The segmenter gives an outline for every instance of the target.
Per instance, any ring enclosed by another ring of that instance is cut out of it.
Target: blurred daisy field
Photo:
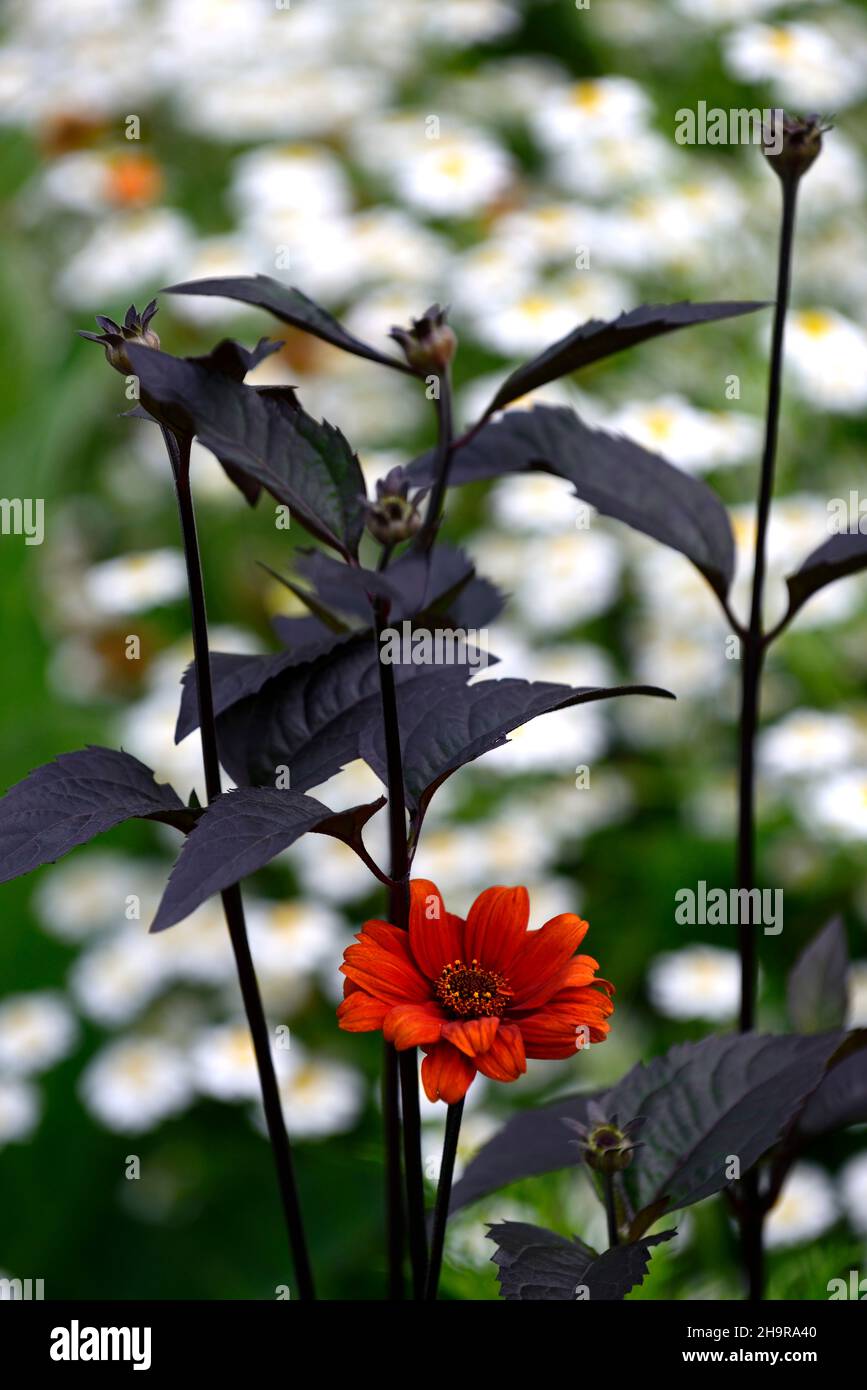
[[[126,748],[181,793],[204,795],[197,733],[173,743],[180,677],[192,655],[172,485],[157,430],[127,419],[121,384],[73,334],[180,279],[261,272],[300,287],[375,346],[433,301],[448,303],[461,346],[455,364],[458,426],[472,423],[510,369],[589,317],[609,318],[644,301],[773,298],[779,191],[755,147],[678,144],[677,110],[789,107],[833,113],[835,128],[802,189],[775,509],[768,539],[767,622],[784,611],[784,576],[827,537],[832,500],[858,511],[867,387],[867,14],[855,4],[766,0],[483,0],[103,0],[7,0],[0,36],[2,498],[44,500],[41,545],[5,525],[0,540],[2,635],[0,779],[4,789],[60,751],[97,743]],[[527,883],[535,926],[562,911],[580,911],[617,1000],[609,1040],[563,1065],[535,1061],[513,1087],[473,1084],[458,1152],[459,1170],[515,1109],[615,1081],[636,1062],[736,1022],[740,972],[731,928],[676,923],[677,889],[732,881],[739,668],[710,590],[684,559],[581,507],[563,480],[531,474],[452,492],[445,525],[510,598],[488,636],[502,674],[591,685],[645,680],[675,691],[678,701],[617,701],[564,711],[518,730],[507,745],[451,780],[433,806],[415,866],[460,913],[488,883]],[[176,848],[173,830],[134,823],[3,890],[0,986],[0,1271],[45,1282],[47,1297],[272,1298],[288,1274],[251,1053],[224,923],[216,901],[159,937],[147,932]],[[248,884],[250,939],[270,1020],[278,1030],[277,1071],[323,1296],[381,1298],[384,1286],[379,1041],[338,1031],[341,953],[365,918],[385,911],[366,869],[340,841],[305,837]],[[760,1023],[785,1029],[785,973],[823,921],[842,912],[853,960],[848,1023],[867,1026],[867,578],[855,575],[817,595],[776,646],[766,674],[759,754],[759,881],[784,890],[785,930],[761,939]],[[732,509],[738,557],[732,607],[747,616],[769,341],[768,315],[756,314],[637,349],[537,392],[709,479]],[[250,379],[296,386],[307,410],[342,427],[372,483],[431,444],[433,420],[414,385],[227,300],[163,296],[156,326],[171,352],[204,352],[219,335],[286,340]],[[769,1298],[825,1299],[828,1281],[867,1261],[867,1154],[857,1127],[820,1142],[792,1171],[767,1227]],[[294,600],[257,562],[285,571],[301,531],[278,529],[268,503],[250,511],[210,454],[195,446],[193,465],[214,650],[266,652]],[[578,1170],[522,1182],[456,1216],[447,1237],[442,1296],[491,1300],[498,1293],[485,1222],[519,1218],[604,1243],[596,1202]],[[717,1197],[691,1208],[634,1297],[724,1299],[740,1296],[735,1231]],[[379,796],[379,780],[359,762],[313,793],[337,809]],[[445,1109],[422,1102],[425,1174],[434,1192]],[[378,816],[368,834],[375,858],[387,839]]]

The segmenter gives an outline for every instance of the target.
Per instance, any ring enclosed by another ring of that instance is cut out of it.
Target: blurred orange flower
[[[589,924],[570,912],[553,918],[539,930],[529,931],[529,896],[525,887],[490,887],[475,900],[466,920],[447,912],[438,889],[430,880],[412,880],[409,933],[379,919],[368,921],[344,956],[345,996],[337,1011],[341,1029],[352,1032],[379,1031],[399,1050],[423,1047],[422,1080],[428,1099],[455,1103],[465,1095],[477,1072],[497,1081],[513,1081],[526,1070],[526,1058],[564,1059],[590,1043],[603,1041],[609,1030],[613,986],[595,976],[599,964],[589,956],[575,954]]]

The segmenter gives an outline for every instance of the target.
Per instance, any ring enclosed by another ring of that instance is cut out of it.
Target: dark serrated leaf
[[[151,930],[158,933],[184,919],[210,897],[259,869],[316,825],[333,818],[333,813],[321,803],[295,790],[273,788],[243,788],[223,794],[206,809],[185,841],[170,877]]]
[[[346,556],[355,556],[364,523],[363,502],[364,484],[359,462],[340,431],[307,415],[280,392],[261,392],[198,364],[156,350],[129,345],[130,360],[140,383],[143,403],[153,413],[165,412],[165,424],[194,434],[224,465],[239,470],[290,508],[292,514],[313,535]]]
[[[598,1255],[576,1237],[569,1240],[552,1231],[525,1223],[507,1221],[490,1225],[488,1235],[498,1248],[492,1260],[497,1264],[501,1295],[506,1301],[619,1301],[644,1280],[652,1247],[672,1238],[677,1232],[668,1231],[627,1244],[618,1245]]]
[[[867,568],[867,535],[856,532],[835,534],[806,558],[800,568],[786,579],[789,595],[789,607],[786,617],[786,622],[801,608],[814,593],[836,580],[855,574]]]
[[[222,764],[239,785],[274,785],[276,768],[289,766],[292,786],[300,791],[319,785],[360,755],[360,738],[369,726],[383,723],[377,650],[371,633],[350,637],[344,644],[317,660],[290,668],[265,684],[257,694],[235,704],[218,718],[218,739]],[[453,667],[445,671],[404,664],[394,668],[398,689],[410,681],[416,691],[432,678],[459,687],[468,676],[467,668]]]
[[[22,875],[41,865],[52,862],[109,829],[131,818],[157,819],[187,829],[191,816],[171,786],[155,782],[153,771],[132,756],[121,751],[91,745],[83,750],[63,755],[30,773],[0,800],[0,883]]]
[[[628,438],[588,426],[570,408],[538,406],[529,411],[515,410],[484,426],[475,437],[455,453],[449,483],[457,485],[524,471],[543,471],[569,480],[578,498],[685,555],[697,566],[720,596],[727,595],[734,569],[734,543],[727,511],[711,487]],[[418,484],[429,482],[432,466],[429,454],[410,464],[409,475]]]
[[[686,301],[667,305],[646,305],[624,313],[612,321],[590,320],[560,339],[534,358],[518,367],[501,386],[484,414],[483,419],[521,396],[567,374],[652,338],[694,324],[722,320],[754,312],[767,305],[759,302],[692,303]]]
[[[471,686],[456,685],[441,668],[441,676],[406,690],[400,687],[398,700],[407,805],[419,819],[437,787],[454,771],[507,741],[507,734],[530,720],[548,712],[623,695],[642,694],[673,698],[670,693],[654,687],[577,688],[549,682],[534,683],[513,679],[483,681]],[[385,740],[381,723],[369,726],[361,742],[361,755],[383,779],[386,771]]]
[[[841,918],[837,915],[827,923],[802,952],[791,971],[787,983],[787,998],[789,1017],[794,1028],[802,1034],[818,1033],[842,1027],[846,1018],[848,1003],[847,979],[849,960],[845,929]]]
[[[685,1207],[721,1190],[731,1181],[726,1171],[731,1157],[738,1157],[741,1173],[746,1172],[769,1150],[798,1115],[817,1086],[844,1036],[838,1032],[809,1037],[748,1034],[709,1037],[701,1042],[680,1044],[647,1065],[640,1064],[609,1092],[602,1104],[617,1114],[622,1123],[643,1114],[646,1118],[636,1162],[622,1176],[637,1216],[631,1234],[643,1234],[642,1212],[659,1214]]]
[[[311,631],[307,641],[277,653],[257,655],[210,652],[210,661],[215,715],[219,715],[236,703],[257,693],[266,683],[292,667],[309,664],[346,642],[351,635],[328,632],[317,623],[318,635]],[[175,743],[179,742],[199,726],[196,666],[192,662],[182,677],[181,703],[175,733]]]
[[[168,287],[162,292],[191,295],[225,297],[264,309],[282,321],[311,334],[344,351],[405,373],[414,374],[406,363],[381,352],[353,336],[329,313],[297,289],[263,275],[252,277],[229,277],[197,280]]]
[[[678,1044],[663,1056],[633,1068],[622,1081],[601,1095],[568,1097],[553,1106],[521,1114],[490,1140],[470,1164],[454,1191],[453,1206],[463,1205],[522,1178],[573,1165],[576,1152],[564,1117],[586,1122],[585,1108],[591,1099],[624,1124],[643,1115],[645,1122],[634,1164],[622,1175],[632,1210],[660,1215],[699,1200],[727,1186],[726,1168],[729,1155],[738,1156],[743,1173],[771,1147],[806,1105],[846,1035],[838,1033],[809,1037],[748,1034],[710,1037],[700,1042]],[[646,1223],[639,1219],[633,1224],[632,1236],[643,1234]]]
[[[795,1142],[807,1142],[822,1134],[838,1130],[854,1124],[867,1124],[867,1030],[859,1030],[849,1034],[840,1052],[840,1060],[835,1059],[808,1101],[799,1119],[795,1136]]]

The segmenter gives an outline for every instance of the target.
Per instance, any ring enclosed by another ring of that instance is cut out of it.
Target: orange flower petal
[[[487,889],[475,900],[469,912],[464,933],[464,958],[468,960],[476,959],[488,970],[508,974],[522,947],[526,936],[529,919],[529,896],[525,887],[510,888],[498,886]]]
[[[444,1037],[466,1055],[471,1058],[488,1051],[492,1044],[500,1023],[499,1016],[449,1021],[444,1024],[442,1031]]]
[[[340,1029],[351,1032],[375,1031],[383,1027],[383,1021],[389,1011],[389,1005],[373,998],[360,989],[355,989],[347,995],[338,1007],[337,1012]]]
[[[476,1058],[476,1065],[481,1072],[491,1079],[503,1082],[510,1082],[515,1080],[526,1071],[526,1057],[524,1043],[520,1028],[514,1024],[501,1023],[490,1049],[482,1055]]]
[[[346,949],[341,972],[374,997],[392,1004],[407,1002],[422,1002],[430,999],[431,991],[428,983],[418,970],[410,951],[407,933],[383,923],[374,922],[365,924],[355,943]]]
[[[528,1058],[565,1059],[584,1049],[585,1041],[596,1043],[604,1040],[609,1030],[606,1018],[614,1009],[608,997],[597,991],[589,989],[570,991],[576,997],[564,999],[560,997],[537,1012],[522,1019],[520,1025]]]
[[[431,1103],[441,1099],[448,1104],[454,1104],[465,1096],[476,1074],[476,1066],[455,1047],[446,1041],[441,1041],[429,1051],[422,1064],[421,1075],[425,1092]]]
[[[560,975],[569,964],[588,928],[588,923],[576,915],[567,913],[553,918],[537,931],[527,933],[520,953],[510,974],[511,985],[513,992],[513,1007],[523,1009],[538,1007],[546,1001],[560,984]]]
[[[394,1044],[398,1052],[412,1047],[435,1043],[439,1041],[443,1028],[444,1021],[442,1013],[435,1004],[401,1004],[389,1009],[382,1023],[383,1034],[386,1040]]]
[[[462,956],[462,919],[446,912],[442,898],[435,884],[426,879],[413,879],[410,885],[409,933],[411,950],[417,964],[429,979],[437,980],[446,965]]]

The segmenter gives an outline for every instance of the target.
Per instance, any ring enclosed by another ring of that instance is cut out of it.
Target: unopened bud
[[[410,366],[421,374],[431,372],[439,374],[446,370],[455,355],[457,344],[456,334],[446,320],[447,310],[434,303],[419,319],[414,320],[411,329],[392,327],[389,335],[399,343]]]
[[[160,340],[156,332],[148,326],[157,311],[157,302],[153,299],[140,315],[132,304],[127,311],[122,326],[106,316],[96,315],[96,321],[102,330],[100,334],[79,330],[79,336],[98,343],[104,348],[107,361],[111,366],[124,375],[133,375],[134,371],[126,350],[126,345],[132,343],[154,349],[160,348]]]
[[[832,128],[816,114],[799,119],[778,110],[773,113],[773,121],[763,130],[763,151],[768,162],[782,180],[786,182],[797,181],[811,166],[821,152],[823,134]]]

